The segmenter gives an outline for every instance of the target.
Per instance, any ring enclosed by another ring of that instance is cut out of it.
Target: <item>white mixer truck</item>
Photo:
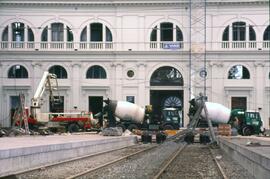
[[[211,102],[205,102],[205,105],[208,119],[210,119],[212,123],[217,124],[230,124],[237,129],[239,134],[243,135],[247,135],[258,134],[262,132],[263,132],[263,123],[261,119],[260,115],[258,111],[248,111],[241,109],[235,109],[231,110],[224,106],[220,104]],[[190,102],[190,108],[189,115],[191,119],[199,109],[201,104],[200,100],[194,99],[193,98]],[[206,117],[205,110],[201,110],[200,119],[205,121]]]
[[[117,126],[122,127],[123,130],[128,129],[131,131],[134,129],[160,130],[175,129],[179,129],[179,123],[181,116],[181,114],[179,110],[175,108],[164,108],[163,110],[162,117],[156,116],[152,114],[152,107],[153,106],[149,105],[144,108],[132,103],[125,101],[108,100],[103,101],[107,104],[103,109],[103,113],[108,113],[108,119],[109,127],[113,127]],[[117,122],[117,118],[119,119]]]

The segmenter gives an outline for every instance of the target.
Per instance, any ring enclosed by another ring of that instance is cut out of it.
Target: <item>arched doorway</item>
[[[175,108],[178,109],[179,117],[178,121],[180,127],[184,127],[183,118],[183,103],[184,105],[183,98],[183,84],[184,84],[182,75],[181,74],[176,68],[169,66],[163,66],[154,71],[151,77],[150,82],[150,103],[152,106],[154,115],[155,115],[160,118],[163,118],[164,116],[165,109],[171,108]]]

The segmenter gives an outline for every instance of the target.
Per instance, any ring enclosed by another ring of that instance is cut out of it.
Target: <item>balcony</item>
[[[14,42],[0,41],[0,51],[189,51],[190,46],[190,42],[168,42],[170,41],[162,42],[125,42],[121,43],[115,42]],[[212,42],[206,44],[206,50],[209,51],[246,51],[269,50],[270,48],[270,41],[265,41],[261,42],[255,41],[225,41],[221,42]],[[203,50],[204,43],[196,44],[196,46]],[[204,52],[200,51],[196,53]]]

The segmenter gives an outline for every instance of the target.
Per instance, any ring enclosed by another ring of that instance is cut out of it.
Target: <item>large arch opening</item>
[[[183,84],[184,84],[182,75],[176,68],[168,66],[163,66],[154,71],[151,77],[150,82],[150,103],[153,109],[153,115],[160,120],[164,122],[172,122],[176,124],[180,127],[184,127],[183,112],[183,106],[184,102],[183,101],[184,97]],[[171,111],[167,109],[176,109],[176,111]],[[177,119],[175,115],[179,116]],[[174,115],[171,118],[170,115]]]

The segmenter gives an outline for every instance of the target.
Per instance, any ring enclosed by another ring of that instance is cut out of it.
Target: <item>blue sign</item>
[[[163,49],[180,49],[180,43],[164,43],[163,45]]]

